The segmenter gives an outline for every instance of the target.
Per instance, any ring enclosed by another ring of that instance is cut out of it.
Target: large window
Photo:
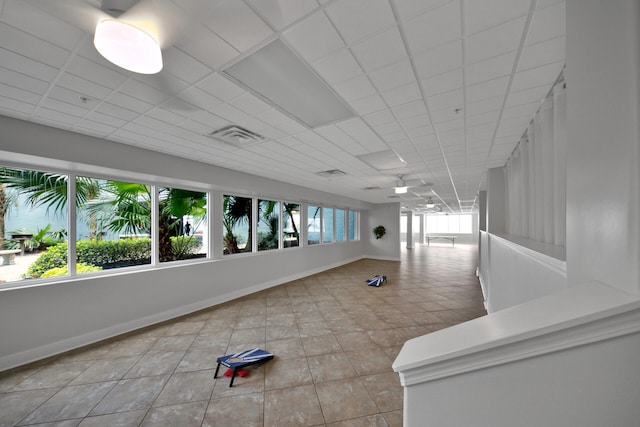
[[[334,241],[334,208],[322,208],[322,243],[330,243]]]
[[[315,206],[307,206],[307,245],[315,245],[320,243],[321,231],[321,207]]]
[[[359,240],[359,225],[358,212],[349,210],[348,215],[348,240],[351,241],[355,240]]]
[[[300,228],[300,205],[297,203],[285,203],[283,205],[283,247],[287,248],[290,247],[298,247],[300,243],[299,226]]]
[[[68,275],[67,249],[69,206],[67,199],[69,178],[67,175],[40,171],[8,168],[0,167],[0,264],[0,283],[18,281],[30,278],[61,276]],[[42,256],[42,261],[37,263]]]
[[[196,258],[206,257],[208,244],[207,213],[207,197],[206,193],[171,187],[160,187],[158,191],[159,229],[159,261],[164,262]]]
[[[472,215],[468,214],[439,214],[437,215],[426,215],[426,234],[472,234]]]
[[[224,226],[223,249],[223,254],[230,254],[252,252],[252,199],[248,198],[231,195],[225,195],[223,205],[223,222]]]
[[[76,211],[76,269],[78,274],[99,270],[118,268],[151,263],[151,187],[146,184],[98,179],[81,176],[76,178],[76,197],[78,201]]]
[[[271,250],[279,248],[280,220],[280,202],[269,200],[258,200],[258,218],[257,231],[258,251]]]
[[[345,241],[346,238],[345,233],[345,211],[342,209],[335,209],[335,238],[336,242]]]

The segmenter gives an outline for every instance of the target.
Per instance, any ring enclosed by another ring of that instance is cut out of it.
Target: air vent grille
[[[207,134],[208,137],[217,139],[239,147],[245,147],[262,141],[266,138],[258,134],[237,125],[228,125]]]

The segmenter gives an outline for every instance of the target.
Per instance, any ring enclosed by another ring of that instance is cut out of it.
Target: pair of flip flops
[[[241,369],[236,371],[236,375],[240,377],[244,377],[249,375],[249,371],[247,370]],[[230,368],[225,371],[224,376],[228,377],[232,377],[233,373],[233,370]]]
[[[378,287],[383,283],[387,281],[387,277],[383,275],[375,275],[372,279],[368,279],[364,281],[370,286]]]

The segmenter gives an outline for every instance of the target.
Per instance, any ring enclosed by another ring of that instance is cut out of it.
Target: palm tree
[[[243,197],[225,195],[223,204],[224,216],[224,224],[226,232],[224,240],[225,244],[225,248],[228,253],[247,252],[252,252],[252,232],[251,228],[252,220],[252,199]],[[237,236],[234,235],[233,228],[237,225],[243,225],[248,223],[248,233],[246,245],[242,250],[238,247]]]

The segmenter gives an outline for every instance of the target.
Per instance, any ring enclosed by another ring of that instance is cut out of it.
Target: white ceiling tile
[[[466,3],[466,11],[467,33],[469,35],[482,30],[527,14],[530,6],[531,0],[473,0]]]
[[[395,24],[395,20],[391,9],[388,0],[343,0],[329,5],[326,10],[330,18],[347,43],[353,43],[385,28]]]
[[[449,71],[452,71],[462,66],[462,45],[461,41],[455,41],[428,51],[423,52],[415,56],[415,63],[419,77],[424,80]]]
[[[215,8],[215,12],[207,23],[208,27],[228,43],[241,52],[249,49],[271,36],[273,32],[265,22],[257,15],[243,2],[235,0],[228,0],[218,4]],[[233,16],[233,20],[228,18]]]
[[[512,52],[467,66],[465,70],[466,80],[467,84],[471,85],[503,76],[511,74],[516,56],[516,52]]]
[[[128,77],[122,72],[115,71],[109,68],[85,58],[81,56],[76,56],[71,62],[67,68],[67,72],[83,78],[87,80],[97,82],[104,86],[114,89],[121,85]]]
[[[163,56],[164,66],[163,71],[167,71],[174,74],[189,83],[195,83],[213,71],[213,70],[175,47],[163,50]]]
[[[246,92],[245,90],[239,87],[226,78],[218,74],[213,74],[197,84],[197,86],[212,95],[222,100],[227,101],[238,96],[240,96]]]
[[[375,87],[381,92],[410,83],[415,81],[415,76],[409,60],[403,60],[394,64],[374,71],[369,73],[368,74]]]
[[[91,98],[96,98],[101,99],[107,96],[112,90],[99,84],[68,73],[63,73],[58,81],[58,85],[77,92]]]
[[[249,0],[252,6],[276,29],[280,30],[309,13],[318,8],[318,3],[314,0]]]
[[[351,79],[335,85],[333,87],[337,94],[341,96],[343,99],[348,101],[355,100],[374,95],[377,93],[376,90],[366,75],[360,75]]]
[[[494,97],[471,103],[467,103],[465,109],[465,113],[467,116],[471,116],[498,110],[502,107],[503,97]]]
[[[78,117],[73,115],[68,114],[65,112],[56,110],[52,110],[44,107],[39,107],[35,112],[35,116],[38,120],[42,120],[46,123],[49,122],[53,123],[64,124],[68,126],[72,126],[78,121]]]
[[[398,11],[398,13],[401,19],[404,20],[412,18],[424,11],[435,7],[439,7],[443,2],[443,0],[395,0],[394,2]]]
[[[498,96],[504,96],[509,80],[509,76],[505,76],[496,79],[484,81],[476,84],[467,86],[465,89],[465,100],[468,102],[473,102]]]
[[[382,92],[382,95],[385,102],[391,107],[397,106],[403,104],[420,99],[422,99],[422,95],[418,86],[416,82],[411,82],[411,83]]]
[[[123,120],[127,122],[134,119],[140,115],[134,111],[130,109],[121,107],[113,104],[109,102],[102,102],[96,109],[97,112]]]
[[[422,115],[414,116],[402,119],[400,121],[404,129],[410,130],[422,127],[429,126],[430,125],[430,121],[427,115]]]
[[[188,30],[182,38],[177,42],[175,46],[188,55],[199,58],[204,64],[213,69],[216,69],[232,59],[238,54],[237,50],[209,29],[199,23]]]
[[[503,115],[503,119],[519,118],[532,119],[534,115],[539,108],[541,104],[539,103],[532,103],[528,104],[525,104],[504,109]]]
[[[354,58],[350,51],[345,49],[325,57],[313,63],[313,66],[320,76],[331,85],[335,85],[363,74],[362,70]]]
[[[550,87],[557,79],[564,66],[564,61],[554,63],[528,70],[519,72],[515,74],[511,89],[513,91],[519,91],[539,86],[546,85]]]
[[[35,37],[25,32],[21,31],[0,21],[0,47],[4,48],[10,51],[24,55],[33,58],[38,58],[39,62],[58,68],[64,64],[68,57],[70,52],[44,40]]]
[[[460,0],[454,0],[445,3],[428,11],[428,12],[406,21],[403,25],[409,47],[414,54],[461,38]]]
[[[529,103],[534,102],[542,103],[542,101],[546,96],[551,88],[547,85],[543,85],[536,87],[516,92],[511,92],[507,100],[506,107],[510,107]]]
[[[23,88],[30,92],[42,95],[46,92],[50,85],[47,82],[37,79],[31,77],[21,73],[6,69],[0,67],[0,70],[2,78],[2,82],[8,85]]]
[[[109,102],[116,105],[139,113],[143,113],[151,109],[153,105],[149,103],[143,101],[120,92],[114,92],[109,98]]]
[[[522,71],[528,69],[537,67],[545,64],[564,61],[566,54],[566,40],[564,36],[555,38],[533,45],[524,48],[518,65],[518,71]]]
[[[221,103],[210,109],[210,112],[222,118],[227,120],[232,123],[236,123],[241,120],[247,117],[246,113],[245,113],[230,105],[229,104]]]
[[[83,120],[77,124],[77,128],[83,132],[87,132],[94,136],[104,137],[116,130],[116,128],[100,123],[89,120]]]
[[[519,47],[526,21],[526,17],[521,17],[480,32],[473,35],[467,38],[465,49],[466,63],[471,64],[513,51]]]
[[[56,68],[50,66],[32,59],[0,47],[0,64],[5,68],[42,80],[48,81],[57,76],[57,72]]]
[[[393,115],[389,110],[384,110],[377,112],[364,116],[363,118],[369,125],[373,127],[385,124],[391,123],[395,123],[396,119]]]
[[[198,107],[205,110],[211,110],[215,109],[221,105],[223,101],[198,88],[199,87],[192,86],[184,91],[179,95],[179,99],[181,99],[188,103]]]
[[[379,95],[374,95],[372,96],[363,98],[349,102],[350,106],[360,115],[364,115],[385,109],[387,106]]]
[[[419,100],[396,106],[392,110],[396,117],[400,120],[417,116],[426,116],[427,110],[423,100]]]
[[[463,104],[463,91],[459,89],[428,97],[427,99],[427,103],[429,107],[430,111],[434,111],[447,109],[452,110],[458,108],[462,108]]]
[[[128,79],[121,87],[119,91],[148,103],[156,105],[161,103],[167,99],[168,95],[154,88],[136,80],[132,79]]]
[[[250,93],[246,93],[229,101],[229,105],[230,104],[246,113],[251,115],[255,115],[272,108],[267,104],[263,101]]]
[[[566,18],[565,3],[561,2],[552,6],[541,9],[536,9],[533,18],[527,38],[526,45],[536,44],[542,41],[566,35]]]
[[[395,27],[383,32],[352,46],[351,49],[362,67],[367,71],[371,71],[378,68],[406,58],[407,54],[402,38],[398,29]]]
[[[443,73],[421,81],[424,92],[426,96],[430,96],[449,91],[463,87],[463,71],[462,67],[457,69]]]
[[[38,104],[41,98],[39,95],[32,92],[29,92],[17,87],[4,84],[0,83],[0,96],[28,103],[29,104]]]
[[[2,10],[2,21],[10,23],[13,26],[41,39],[49,42],[70,51],[85,36],[90,40],[87,33],[79,28],[68,24],[61,20],[42,10],[38,9],[38,3],[33,4],[25,1],[6,1]]]
[[[284,32],[283,36],[290,46],[300,54],[307,61],[312,62],[332,52],[344,47],[344,43],[335,29],[323,12],[318,12],[313,14],[290,29]]]

